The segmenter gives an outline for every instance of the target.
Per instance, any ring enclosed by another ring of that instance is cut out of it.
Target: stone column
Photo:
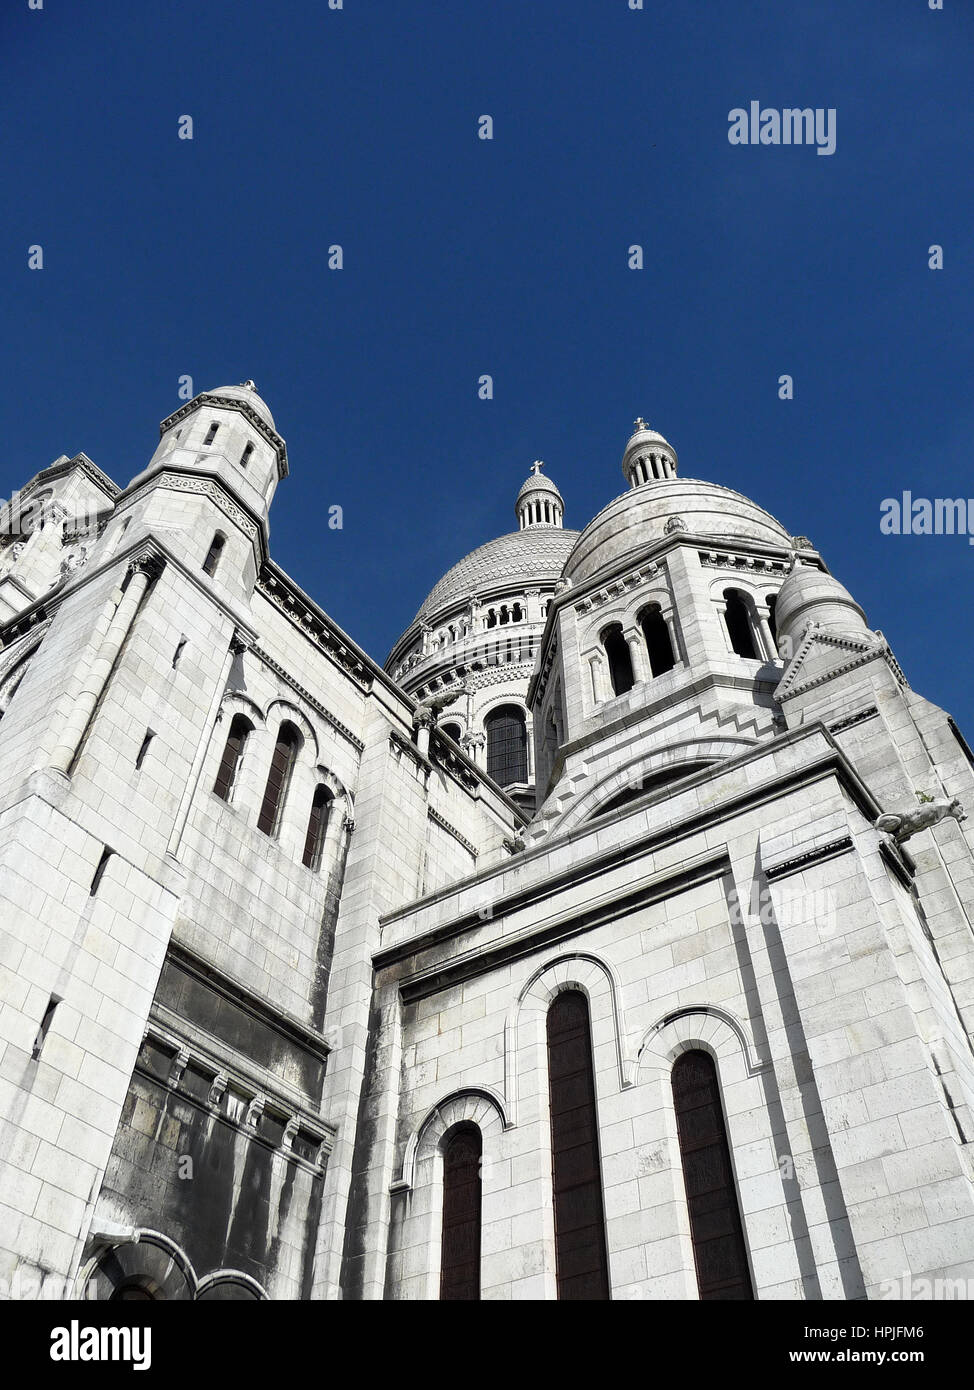
[[[419,752],[425,758],[429,757],[430,736],[434,721],[432,711],[426,710],[419,710],[414,716],[414,728],[416,736],[416,744]]]
[[[130,580],[119,601],[109,627],[86,674],[81,692],[65,724],[50,763],[52,769],[63,774],[68,774],[95,709],[104,690],[139,606],[153,578],[161,567],[161,560],[152,554],[135,557],[129,564]]]
[[[629,647],[635,683],[643,683],[651,679],[652,675],[650,667],[644,638],[640,628],[631,628],[625,631],[624,635]]]
[[[600,655],[596,653],[589,658],[591,674],[592,696],[596,704],[601,704],[609,698],[606,686],[606,674],[604,664]]]
[[[465,752],[478,767],[485,767],[486,759],[485,755],[486,737],[484,733],[467,733],[461,741]]]
[[[772,661],[779,660],[776,646],[769,622],[770,614],[769,609],[765,606],[755,606],[755,612],[762,642],[767,658]]]

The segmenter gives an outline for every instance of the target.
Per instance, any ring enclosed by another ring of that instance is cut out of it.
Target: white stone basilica
[[[679,477],[676,450],[639,419],[622,456],[626,488],[580,532],[565,530],[563,497],[537,461],[516,499],[517,529],[474,550],[437,583],[381,668],[269,556],[268,508],[288,466],[286,446],[252,381],[201,394],[164,421],[150,463],[122,489],[83,454],[44,468],[6,508],[0,561],[0,1294],[109,1299],[827,1299],[969,1296],[974,1286],[974,821],[974,757],[951,718],[911,689],[889,646],[811,544],[734,490]]]

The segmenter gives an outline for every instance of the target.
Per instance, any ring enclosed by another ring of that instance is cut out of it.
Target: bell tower
[[[164,535],[167,543],[189,566],[231,596],[248,603],[269,538],[269,509],[278,483],[288,472],[287,451],[270,411],[251,380],[199,394],[161,422],[159,443],[148,464],[121,493],[102,540],[102,556],[147,534]]]

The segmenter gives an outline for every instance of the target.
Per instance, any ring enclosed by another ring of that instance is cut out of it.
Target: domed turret
[[[870,634],[865,613],[844,586],[831,575],[815,567],[796,564],[784,580],[777,595],[775,618],[779,650],[793,652],[811,625],[816,624],[832,632]]]
[[[661,434],[651,428],[642,418],[638,417],[623,455],[622,470],[630,487],[634,488],[656,481],[675,478],[677,474],[677,453]]]
[[[516,500],[515,510],[521,530],[536,526],[561,527],[563,522],[564,503],[558,488],[551,480],[540,473],[544,461],[536,460],[532,465],[532,474],[521,487]]]

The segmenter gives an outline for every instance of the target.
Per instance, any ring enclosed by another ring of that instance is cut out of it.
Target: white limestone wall
[[[881,1295],[886,1279],[968,1274],[974,1214],[965,1152],[925,1050],[902,956],[915,960],[920,948],[884,916],[892,894],[876,836],[833,781],[819,779],[683,836],[680,821],[777,778],[796,779],[828,746],[819,734],[757,753],[742,782],[729,768],[702,786],[541,845],[520,862],[391,919],[385,927],[376,1000],[384,1039],[398,1038],[402,1064],[394,1166],[386,1170],[391,1204],[387,1297],[435,1298],[439,1271],[440,1141],[453,1122],[472,1119],[484,1133],[483,1297],[552,1298],[554,1269],[543,1017],[554,989],[577,985],[590,995],[612,1297],[696,1297],[693,1264],[669,1086],[671,1062],[688,1045],[710,1050],[717,1063],[754,1286],[759,1298],[852,1298]],[[694,867],[726,848],[731,869],[660,893],[660,899],[614,915],[611,903],[636,887]],[[587,860],[668,827],[662,844],[589,879]],[[593,925],[534,949],[531,938],[585,911]],[[463,930],[438,944],[430,932],[459,918]],[[540,898],[508,908],[510,895],[534,885]],[[818,866],[800,870],[805,853],[828,855]],[[556,875],[570,869],[575,882],[562,887]],[[763,874],[774,863],[780,874],[769,886]]]

